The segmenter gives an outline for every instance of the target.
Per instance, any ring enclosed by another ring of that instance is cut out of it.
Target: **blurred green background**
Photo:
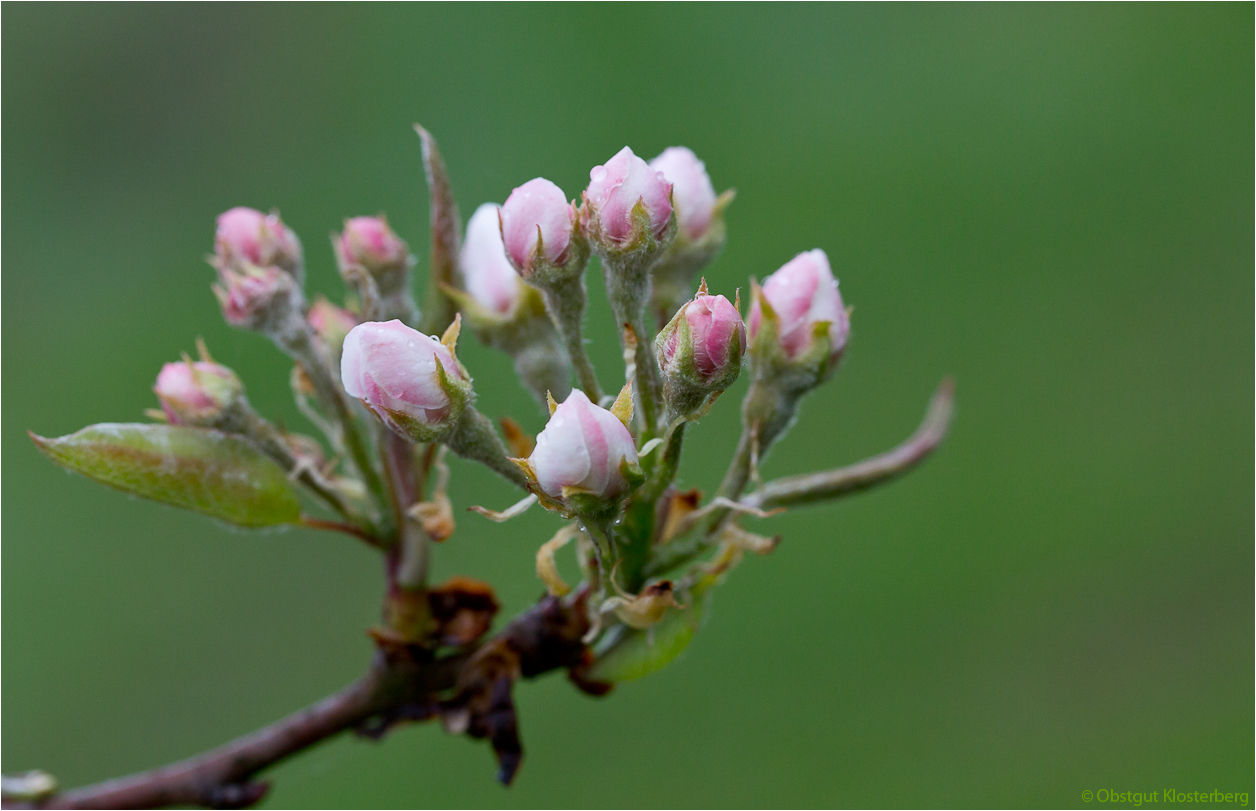
[[[296,710],[356,677],[368,659],[381,577],[376,556],[345,538],[310,531],[245,534],[66,475],[39,456],[22,432],[63,435],[91,422],[141,420],[157,370],[203,335],[216,356],[241,372],[260,411],[308,431],[286,395],[287,364],[260,338],[225,327],[209,290],[213,216],[234,204],[278,209],[305,240],[312,289],[341,295],[326,234],[346,216],[383,211],[425,259],[427,208],[414,120],[439,138],[465,214],[540,174],[577,196],[592,168],[627,143],[646,158],[681,143],[703,156],[718,188],[736,187],[728,249],[707,276],[725,294],[813,246],[826,249],[856,315],[848,359],[765,466],[768,477],[846,463],[892,446],[913,430],[938,379],[955,374],[960,405],[950,440],[918,473],[878,491],[773,520],[786,539],[774,555],[747,561],[717,594],[711,623],[670,670],[594,701],[554,676],[517,689],[527,759],[512,789],[495,784],[490,749],[424,724],[372,744],[344,737],[278,767],[269,806],[1075,806],[1088,790],[1253,790],[1253,8],[1250,4],[1078,6],[56,6],[3,5],[3,771],[45,768],[71,786],[187,756]],[[532,555],[557,522],[536,510],[504,527],[459,512],[460,533],[438,551],[437,576],[461,573],[492,581],[512,615],[539,595]],[[741,383],[689,437],[683,480],[712,490],[735,441]],[[487,414],[515,414],[534,432],[544,423],[502,356],[468,341],[465,353]],[[455,505],[510,503],[508,486],[458,462]],[[604,381],[620,374],[606,303],[595,282],[590,327]]]

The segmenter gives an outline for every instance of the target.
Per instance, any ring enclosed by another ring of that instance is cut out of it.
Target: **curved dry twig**
[[[887,452],[851,465],[826,471],[780,478],[769,482],[755,492],[741,498],[741,505],[763,509],[797,506],[835,498],[886,482],[912,469],[932,453],[946,436],[953,413],[955,384],[952,378],[946,378],[940,383],[931,400],[924,419],[915,433],[899,446]]]

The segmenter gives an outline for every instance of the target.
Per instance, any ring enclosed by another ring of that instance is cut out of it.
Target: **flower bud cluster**
[[[358,306],[351,312],[320,299],[306,311],[300,281],[304,271],[300,242],[276,215],[235,208],[219,217],[213,262],[220,276],[216,291],[228,322],[269,333],[316,379],[307,349],[321,347],[321,371],[339,367],[340,387],[330,377],[313,388],[330,419],[332,446],[356,424],[349,395],[396,435],[415,443],[439,443],[465,458],[482,462],[531,492],[515,509],[488,515],[502,519],[534,502],[578,521],[583,548],[596,559],[595,586],[605,594],[620,563],[633,591],[602,602],[593,619],[613,616],[630,629],[649,629],[680,604],[669,580],[648,581],[658,521],[658,499],[674,491],[686,422],[699,419],[737,379],[746,358],[753,378],[743,405],[743,436],[719,495],[728,504],[741,497],[755,465],[793,420],[802,396],[831,375],[849,337],[849,318],[824,251],[801,253],[753,288],[747,321],[742,322],[740,298],[709,294],[705,279],[691,298],[696,272],[719,253],[726,239],[724,212],[733,192],[718,194],[703,162],[686,147],[669,147],[648,163],[626,146],[592,171],[577,203],[548,179],[537,177],[515,188],[501,205],[483,204],[471,215],[459,246],[456,211],[445,184],[441,270],[433,284],[461,313],[440,339],[412,328],[418,314],[409,290],[413,256],[382,216],[349,218],[332,240],[340,275],[358,291]],[[476,410],[471,376],[454,351],[463,315],[484,342],[510,353],[523,384],[551,406],[549,420],[532,445],[516,424],[506,430],[516,458],[509,458],[492,422]],[[188,425],[223,424],[223,416],[247,401],[235,374],[207,360],[166,365],[155,387],[168,421]],[[627,384],[609,409],[584,348],[585,270],[591,253],[599,254],[625,362]],[[384,505],[404,490],[407,445],[383,434],[385,494],[364,442],[344,443],[375,502]],[[447,310],[434,308],[424,329],[440,329]],[[649,304],[662,325],[656,335],[644,322]],[[727,529],[720,514],[711,512],[709,532]],[[289,449],[287,456],[313,459],[319,454]],[[323,489],[330,505],[346,491]],[[299,330],[304,341],[281,337]]]
[[[253,209],[237,206],[218,217],[214,246],[215,251],[209,262],[217,272],[217,284],[213,287],[225,320],[233,326],[261,332],[282,343],[291,340],[293,333],[301,330],[304,296],[302,289],[304,270],[300,243],[296,236],[275,214],[265,215]]]
[[[302,247],[294,232],[281,221],[277,213],[266,214],[248,207],[235,207],[218,216],[215,240],[215,253],[219,261],[226,266],[234,268],[250,265],[261,267],[277,267],[289,273],[299,285],[303,284],[304,270]]]

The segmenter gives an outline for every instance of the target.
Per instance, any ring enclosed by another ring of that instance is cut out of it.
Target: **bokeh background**
[[[539,174],[577,195],[592,168],[628,143],[643,157],[683,143],[703,157],[718,188],[736,187],[727,252],[707,273],[714,290],[729,293],[812,246],[826,249],[856,314],[848,359],[765,466],[769,477],[846,463],[892,446],[913,430],[937,381],[954,373],[960,399],[952,437],[920,471],[879,491],[773,519],[786,540],[773,556],[749,560],[717,594],[710,624],[672,668],[594,701],[554,676],[517,689],[527,760],[512,789],[494,784],[490,749],[425,724],[373,743],[341,738],[276,768],[268,806],[1077,806],[1084,790],[1253,790],[1253,8],[1250,4],[1077,6],[56,6],[3,6],[3,771],[43,767],[71,786],[185,757],[291,712],[354,679],[368,658],[381,578],[376,556],[344,538],[310,531],[245,534],[66,475],[40,457],[22,432],[62,435],[91,422],[141,420],[156,371],[203,335],[218,358],[240,371],[259,410],[308,431],[286,396],[287,364],[260,338],[225,327],[209,290],[213,216],[234,204],[278,209],[305,240],[312,289],[341,295],[326,236],[345,216],[382,211],[425,258],[427,210],[415,120],[438,136],[465,214]],[[538,510],[504,527],[467,515],[437,558],[437,575],[465,574],[494,582],[511,615],[538,597],[532,555],[556,523]],[[689,437],[683,480],[709,490],[718,482],[735,437],[741,383]],[[465,352],[486,412],[544,424],[503,357],[469,341]],[[507,486],[459,462],[453,494],[457,506],[510,503]],[[620,374],[607,305],[595,282],[589,332],[604,380]]]

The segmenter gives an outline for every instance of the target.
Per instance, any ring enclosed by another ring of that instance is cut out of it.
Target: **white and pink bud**
[[[356,285],[362,283],[354,276],[363,269],[373,280],[387,314],[403,315],[408,318],[412,317],[413,304],[408,287],[410,269],[414,263],[407,244],[393,231],[383,216],[374,217],[360,216],[346,220],[343,231],[331,239],[342,277]]]
[[[725,245],[726,235],[724,211],[734,197],[733,190],[728,190],[717,196],[703,162],[687,147],[668,147],[650,162],[650,166],[661,173],[672,186],[672,200],[678,225],[676,238],[652,269],[652,308],[664,320],[688,299],[699,271],[717,256]]]
[[[382,267],[403,264],[409,259],[408,246],[392,230],[384,217],[359,216],[346,220],[344,229],[336,241],[338,259],[345,264],[357,264],[372,270]]]
[[[485,313],[505,318],[513,314],[523,297],[525,290],[523,283],[506,255],[502,235],[505,219],[504,212],[499,220],[499,209],[495,204],[487,203],[478,207],[467,223],[465,239],[460,253],[460,264],[464,279],[466,292]]]
[[[338,353],[348,333],[359,323],[357,318],[352,312],[337,306],[320,296],[310,307],[306,317],[309,324],[324,346],[334,353]]]
[[[686,371],[703,379],[710,379],[725,376],[730,365],[739,365],[741,353],[745,350],[746,335],[745,326],[736,307],[725,296],[699,293],[693,300],[685,304],[672,320],[659,334],[656,343],[660,365],[665,371],[684,367]]]
[[[696,297],[682,306],[656,338],[655,349],[664,384],[664,397],[672,417],[688,417],[700,412],[712,396],[724,390],[736,380],[740,372],[742,356],[746,347],[746,330],[736,306],[722,295],[708,296],[704,283]]]
[[[577,212],[557,185],[543,178],[535,178],[514,189],[500,210],[500,232],[506,255],[513,266],[525,280],[543,281],[554,274],[555,269],[567,269],[577,266],[582,273],[587,254],[577,228],[578,222]]]
[[[557,500],[570,499],[573,494],[587,495],[600,500],[615,500],[632,490],[632,469],[637,468],[638,458],[632,435],[615,414],[592,403],[582,391],[575,389],[553,412],[545,428],[537,437],[536,444],[528,463],[539,487],[549,498]]]
[[[410,328],[397,319],[386,322],[369,322],[355,326],[345,338],[341,360],[341,379],[345,390],[350,396],[358,399],[391,429],[415,441],[425,442],[443,438],[458,420],[469,401],[471,390],[470,376],[441,341]]]
[[[231,369],[213,362],[184,360],[165,364],[158,375],[153,389],[170,424],[206,427],[213,427],[221,423],[227,411],[243,399],[243,384]]]
[[[849,335],[849,319],[826,255],[822,250],[816,249],[798,255],[766,279],[751,305],[749,328],[752,345],[758,343],[761,332],[768,334],[789,361],[805,354],[814,354],[820,359],[831,361],[843,351]],[[772,315],[767,315],[760,301],[766,301]],[[773,323],[770,330],[764,329],[769,320]],[[817,340],[825,341],[823,345],[816,345]]]
[[[675,225],[672,206],[672,186],[658,170],[652,168],[626,146],[606,163],[591,169],[589,184],[583,195],[585,213],[591,237],[602,252],[615,252],[646,244],[667,242]]]
[[[649,163],[650,168],[660,173],[672,187],[671,203],[674,207],[679,231],[678,236],[690,242],[700,241],[709,229],[716,211],[717,197],[711,179],[706,171],[704,163],[687,147],[676,146],[667,148]]]
[[[246,265],[238,270],[220,266],[218,275],[219,283],[213,288],[226,321],[233,326],[260,331],[268,334],[287,329],[294,314],[299,320],[303,297],[297,283],[289,273],[275,266],[263,267]]]
[[[278,267],[289,273],[301,284],[304,274],[302,247],[295,233],[282,222],[277,213],[266,214],[251,208],[235,206],[217,217],[215,241],[215,257],[217,266],[239,269],[245,265]]]

